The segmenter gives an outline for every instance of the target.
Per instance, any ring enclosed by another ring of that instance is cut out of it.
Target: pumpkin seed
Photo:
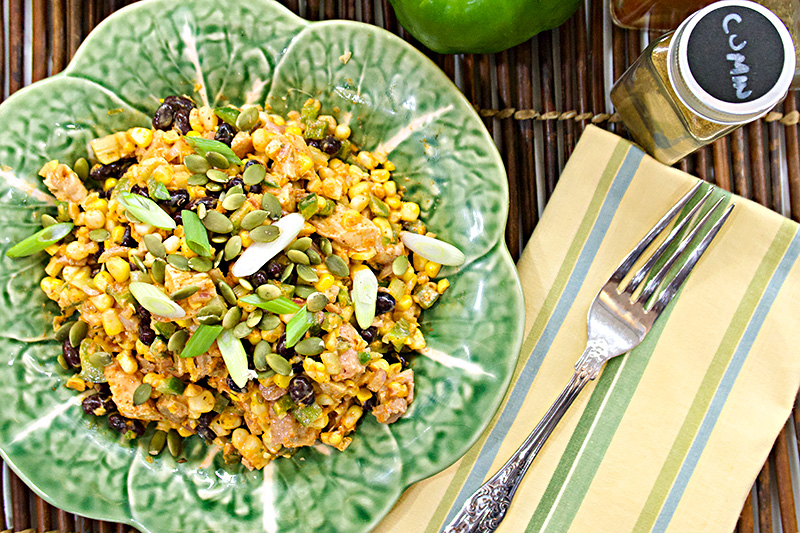
[[[74,162],[73,169],[78,175],[83,182],[88,178],[90,171],[90,166],[88,162],[83,156]]]
[[[130,257],[130,263],[134,266],[139,270],[143,272],[145,272],[148,270],[142,261],[138,256],[131,254]]]
[[[236,127],[241,131],[249,132],[258,122],[259,116],[257,108],[253,107],[249,107],[242,109],[236,120]]]
[[[183,161],[184,165],[191,173],[196,174],[203,174],[209,170],[211,166],[207,160],[203,157],[197,154],[190,154],[185,156]]]
[[[228,174],[219,170],[213,169],[206,172],[206,175],[208,179],[219,184],[223,184],[228,182],[230,178]]]
[[[249,235],[252,240],[256,242],[271,242],[277,239],[280,234],[280,230],[277,226],[269,225],[260,226],[250,231]]]
[[[282,211],[282,207],[279,200],[271,193],[268,192],[263,194],[262,199],[262,209],[267,212],[269,217],[274,220],[276,220],[281,217]]]
[[[154,256],[160,258],[166,257],[166,250],[163,244],[160,236],[156,234],[149,234],[144,236],[143,240],[148,251]]]
[[[197,321],[201,324],[206,325],[216,325],[220,324],[221,320],[219,316],[213,315],[206,315],[197,317]]]
[[[253,291],[253,287],[251,283],[245,279],[243,279],[245,278],[239,279],[239,284],[243,287],[248,291]]]
[[[287,376],[292,374],[292,366],[285,358],[280,355],[276,353],[270,353],[265,356],[268,366],[273,369],[276,373]]]
[[[107,229],[99,228],[101,229],[96,229],[89,232],[89,237],[92,241],[97,242],[104,242],[110,238],[110,233]]]
[[[197,316],[207,316],[211,315],[221,317],[226,310],[226,307],[220,302],[216,301],[212,301],[203,307],[198,311]]]
[[[224,248],[224,256],[225,260],[230,260],[238,256],[242,249],[242,240],[240,236],[236,235],[228,240]]]
[[[309,237],[304,237],[297,239],[287,247],[287,250],[297,250],[305,252],[309,248],[312,243],[312,239]]]
[[[189,269],[188,259],[186,257],[179,254],[171,254],[166,257],[166,262],[175,268],[182,271],[188,271]]]
[[[65,370],[69,370],[71,366],[67,363],[65,358],[63,354],[59,354],[57,357],[57,361],[61,367]]]
[[[224,169],[228,169],[230,165],[229,161],[225,156],[218,152],[214,151],[210,151],[206,153],[205,158],[208,164],[215,168]]]
[[[335,255],[329,255],[325,260],[325,264],[329,271],[333,274],[338,277],[349,277],[350,273],[349,267],[345,261],[339,256]]]
[[[292,274],[294,271],[294,263],[289,263],[285,268],[281,275],[280,281],[282,283],[289,279]]]
[[[241,222],[241,228],[249,231],[261,225],[268,217],[268,213],[263,210],[257,210],[251,212],[244,216]]]
[[[221,234],[230,233],[233,229],[233,225],[230,219],[221,213],[214,211],[209,211],[206,216],[202,221],[203,225],[210,231]]]
[[[306,254],[309,258],[311,265],[317,265],[321,264],[322,260],[321,256],[314,250],[313,249],[309,249],[305,251]]]
[[[229,195],[238,194],[244,194],[244,190],[242,185],[236,185],[228,189],[227,193],[228,197]]]
[[[263,310],[257,309],[249,315],[246,320],[247,327],[254,328],[259,324],[261,320],[263,315]]]
[[[183,442],[181,437],[175,429],[170,429],[167,436],[167,446],[170,452],[173,457],[177,457],[181,454],[183,446]]]
[[[129,276],[130,281],[133,282],[150,283],[151,279],[149,275],[145,272],[139,271],[131,271]]]
[[[255,289],[258,296],[264,300],[268,301],[277,298],[282,295],[280,288],[275,285],[269,284],[264,284]]]
[[[323,237],[320,240],[320,249],[324,255],[329,256],[333,254],[333,250],[331,241],[327,238]]]
[[[216,255],[214,260],[213,265],[214,268],[218,268],[221,263],[223,259],[224,252],[221,249]]]
[[[231,305],[236,305],[237,301],[237,297],[232,288],[224,281],[219,281],[218,288],[219,292],[224,299]]]
[[[101,352],[95,352],[89,355],[87,359],[89,363],[96,368],[101,369],[109,365],[113,361],[113,357],[107,352],[99,351]]]
[[[170,337],[167,346],[168,350],[174,353],[180,353],[183,349],[188,339],[189,335],[187,330],[183,329],[179,329]]]
[[[166,444],[167,436],[167,432],[161,430],[157,430],[152,437],[148,447],[148,453],[152,456],[158,456],[163,450]]]
[[[194,174],[189,177],[186,184],[193,186],[202,186],[208,184],[209,178],[204,174]]]
[[[324,350],[324,343],[322,339],[318,337],[311,337],[302,340],[296,344],[294,348],[297,353],[301,355],[311,356],[321,354]]]
[[[307,284],[312,284],[318,282],[319,278],[315,271],[309,266],[300,264],[296,267],[299,280]]]
[[[88,323],[78,320],[69,331],[69,340],[71,345],[76,348],[80,345],[81,341],[85,338],[88,332]]]
[[[223,328],[227,329],[231,329],[235,327],[239,322],[241,318],[241,309],[238,307],[231,307],[226,313],[222,320],[222,324]]]
[[[258,184],[262,182],[266,174],[266,170],[264,166],[260,164],[252,164],[246,168],[242,176],[243,182],[247,185],[254,185]]]
[[[265,341],[261,341],[255,345],[253,356],[253,360],[256,371],[266,371],[268,367],[267,360],[266,361],[267,354],[271,353],[271,348],[270,343]]]
[[[156,258],[153,262],[151,269],[151,277],[155,283],[163,284],[165,280],[165,273],[166,261],[160,258]]]
[[[57,223],[58,222],[55,218],[50,215],[45,213],[46,214],[42,214],[41,219],[41,225],[45,228]],[[91,236],[91,231],[90,234]]]
[[[409,262],[407,256],[402,255],[395,258],[392,264],[392,271],[395,276],[402,276],[407,270],[409,266]]]
[[[218,244],[226,243],[228,239],[229,238],[225,235],[216,235],[210,238],[211,242]]]
[[[286,254],[289,260],[295,263],[303,265],[309,265],[310,261],[308,257],[304,252],[297,250],[289,250]]]
[[[213,264],[211,260],[204,257],[197,256],[189,259],[188,262],[189,267],[198,272],[207,272],[213,268]]]
[[[320,292],[314,292],[307,297],[307,302],[306,302],[308,311],[312,312],[316,312],[321,311],[327,306],[329,302],[328,297],[324,294]]]
[[[193,295],[199,291],[199,287],[192,285],[184,287],[173,292],[169,297],[174,301],[182,300],[189,297]]]
[[[62,342],[68,338],[70,333],[70,330],[76,322],[74,321],[70,321],[63,324],[56,330],[55,334],[55,338],[58,342]]]
[[[282,323],[279,317],[275,315],[271,314],[267,314],[262,317],[261,321],[258,326],[260,330],[267,331],[271,331],[278,327]]]
[[[315,288],[307,285],[297,285],[295,289],[295,296],[302,298],[306,298],[310,295],[316,292]]]
[[[246,200],[246,196],[243,194],[228,194],[222,202],[222,207],[229,211],[233,211],[237,209],[243,205]]]
[[[152,385],[145,383],[143,383],[136,388],[134,392],[132,397],[134,406],[141,405],[148,401],[152,392]]]
[[[201,203],[197,205],[197,214],[199,219],[201,220],[205,218],[207,214],[208,210],[205,204]]]
[[[234,327],[233,332],[234,337],[241,339],[248,336],[252,332],[252,328],[246,325],[248,324],[242,322]]]
[[[220,192],[223,188],[223,184],[218,183],[214,182],[209,182],[206,186],[207,191],[214,192]]]

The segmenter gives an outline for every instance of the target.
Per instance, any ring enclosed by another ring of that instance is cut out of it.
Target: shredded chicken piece
[[[44,183],[59,201],[79,203],[83,201],[89,193],[77,174],[70,167],[55,160],[53,160],[44,165],[38,174],[45,178]]]
[[[363,252],[373,249],[380,240],[380,230],[373,222],[356,211],[337,204],[335,210],[331,215],[322,217],[313,217],[309,221],[316,229],[319,234],[329,238],[342,247],[359,252]],[[344,218],[348,219],[346,224]]]
[[[409,404],[413,401],[414,391],[414,382],[413,373],[410,369],[401,372],[386,382],[377,392],[379,403],[373,410],[378,422],[388,424],[392,423],[399,419],[406,411]],[[393,386],[395,384],[405,386],[405,395],[400,396]]]
[[[104,373],[112,392],[112,396],[120,413],[127,418],[133,418],[143,420],[163,420],[162,416],[155,408],[151,399],[142,404],[137,406],[133,406],[133,393],[142,383],[142,377],[140,373],[132,374],[125,373],[118,362],[114,361],[104,369]]]
[[[187,312],[187,318],[195,316],[196,312],[202,307],[212,298],[217,295],[217,292],[210,274],[205,273],[185,272],[177,269],[168,264],[165,269],[165,287],[169,293],[190,286],[196,286],[200,288],[196,293],[189,297],[179,301],[178,304]]]
[[[274,415],[271,407],[269,408],[271,424],[270,426],[272,441],[274,445],[278,444],[292,448],[312,445],[316,439],[316,431],[312,428],[306,428],[297,422],[294,417],[288,414],[280,418]]]

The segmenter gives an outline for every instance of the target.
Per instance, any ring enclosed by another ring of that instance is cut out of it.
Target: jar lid
[[[724,0],[707,6],[686,19],[676,31],[669,48],[669,78],[678,97],[685,105],[710,121],[725,123],[741,123],[750,121],[766,113],[785,96],[794,76],[796,57],[792,38],[782,21],[769,9],[749,0]]]

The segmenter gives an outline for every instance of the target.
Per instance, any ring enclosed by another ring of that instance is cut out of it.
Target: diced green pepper
[[[430,308],[436,301],[440,295],[438,292],[435,284],[429,282],[417,288],[414,293],[418,300],[420,306],[424,309]]]
[[[214,109],[214,114],[221,119],[230,125],[235,126],[237,117],[240,113],[240,110],[230,107],[221,107]]]
[[[352,146],[351,142],[348,140],[342,140],[340,148],[336,155],[340,159],[344,160],[351,154]]]
[[[161,335],[166,338],[170,338],[176,329],[176,325],[171,322],[156,322],[154,326],[155,330]]]
[[[385,218],[389,216],[389,209],[386,203],[379,199],[374,195],[370,194],[369,206],[372,213],[376,216]]]
[[[409,323],[403,318],[397,322],[387,334],[385,338],[385,342],[390,342],[398,352],[404,345],[411,333]]]
[[[321,327],[324,331],[331,332],[336,331],[342,325],[343,321],[342,317],[340,315],[330,312],[325,312],[323,320]]]
[[[306,123],[317,119],[319,112],[319,108],[315,101],[310,101],[303,105],[300,112],[301,118],[301,122]]]
[[[178,377],[170,376],[162,381],[156,388],[157,391],[163,394],[179,395],[182,394],[186,387],[186,386]]]
[[[273,404],[273,411],[279,418],[283,418],[296,404],[294,403],[289,395],[284,395]]]
[[[298,210],[303,216],[307,220],[317,213],[319,208],[316,194],[312,193],[300,200],[298,204]]]
[[[230,404],[230,399],[226,396],[220,393],[217,393],[214,406],[212,409],[213,412],[218,413],[222,413],[225,408]]]
[[[324,138],[327,132],[328,122],[321,120],[314,120],[306,122],[306,128],[304,133],[304,137],[307,138],[320,140]]]
[[[301,407],[294,410],[293,414],[295,418],[302,426],[307,427],[322,415],[322,408],[316,404],[313,404]]]
[[[104,373],[104,369],[101,365],[93,364],[95,359],[91,357],[92,354],[103,351],[102,347],[90,339],[86,338],[81,341],[79,348],[79,354],[81,365],[81,371],[79,375],[81,379],[95,383],[107,383]]]
[[[336,204],[331,200],[327,198],[324,198],[325,202],[325,206],[319,210],[317,214],[321,216],[328,216],[334,213]]]
[[[371,357],[370,353],[366,352],[359,352],[358,355],[360,364],[365,365],[371,360]]]

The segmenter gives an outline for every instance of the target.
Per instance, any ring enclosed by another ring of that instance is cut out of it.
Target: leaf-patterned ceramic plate
[[[275,462],[262,472],[250,472],[205,459],[208,448],[195,437],[188,440],[182,463],[165,454],[152,461],[140,443],[127,441],[83,413],[73,392],[63,386],[65,375],[55,360],[60,349],[49,328],[54,309],[37,288],[46,259],[41,255],[23,259],[0,258],[4,311],[0,328],[0,453],[27,483],[54,505],[86,516],[123,522],[151,532],[366,531],[376,524],[409,485],[452,464],[475,441],[496,410],[509,382],[521,341],[523,318],[522,292],[503,239],[508,200],[505,173],[496,149],[470,105],[432,62],[404,42],[376,27],[350,22],[308,23],[268,0],[194,0],[190,2],[151,0],[128,7],[101,24],[87,39],[65,72],[17,93],[0,106],[0,178],[0,253],[35,230],[39,214],[52,209],[36,171],[52,157],[70,163],[87,153],[88,139],[134,125],[147,125],[160,97],[183,93],[213,105],[267,102],[279,112],[298,108],[309,95],[320,99],[325,110],[350,123],[356,140],[364,148],[388,152],[410,196],[421,204],[428,227],[466,252],[468,263],[449,278],[453,285],[433,311],[425,312],[423,324],[432,353],[415,359],[417,398],[404,418],[388,427],[367,416],[350,448],[344,454],[319,446]]]

